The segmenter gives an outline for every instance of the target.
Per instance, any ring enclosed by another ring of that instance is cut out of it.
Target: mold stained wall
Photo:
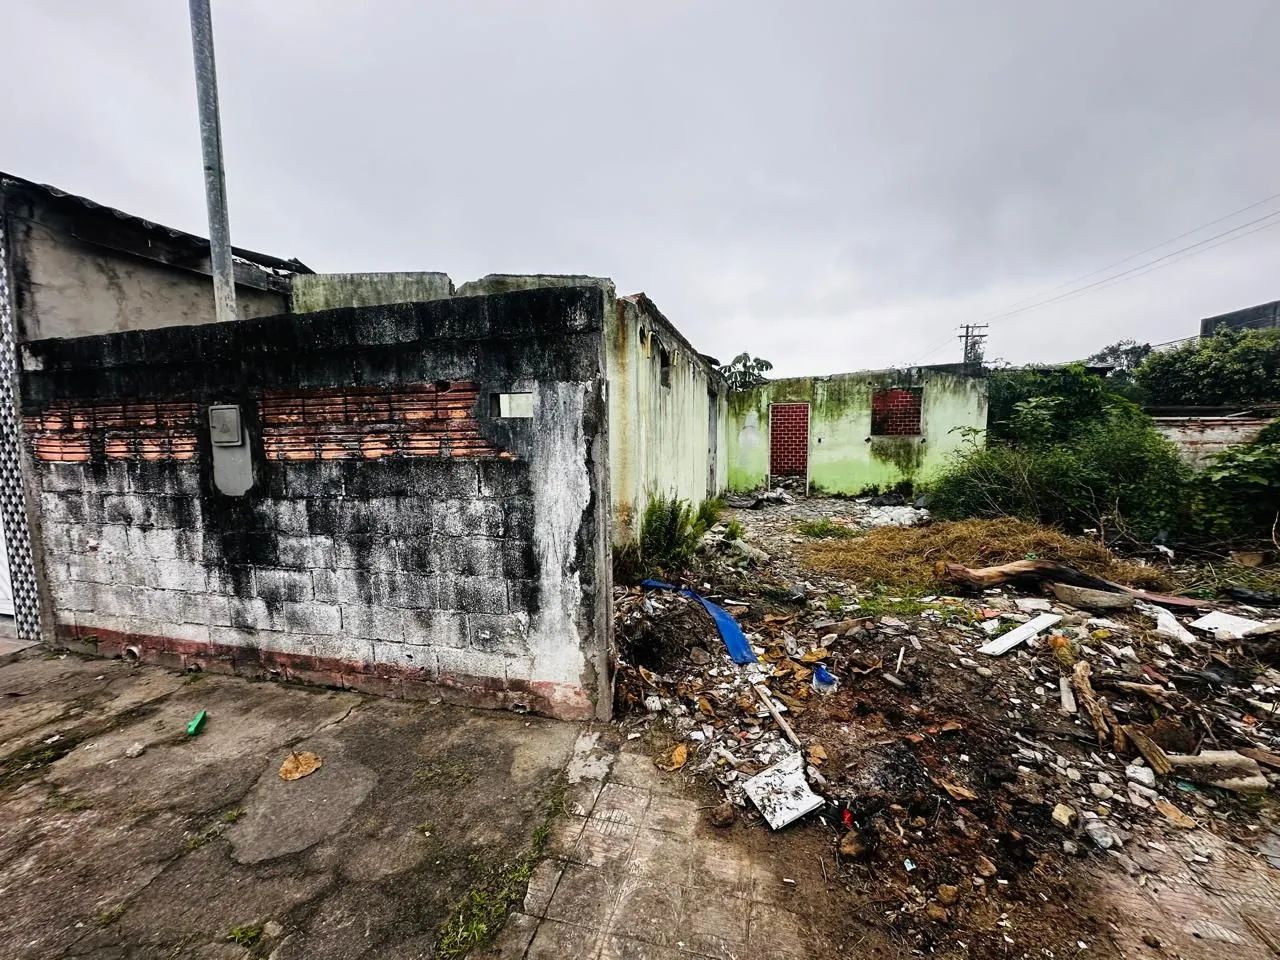
[[[750,391],[729,394],[729,488],[740,492],[764,486],[769,468],[769,404],[801,401],[811,404],[809,455],[810,482],[813,489],[833,493],[856,494],[872,488],[885,489],[904,481],[921,482],[936,474],[966,439],[963,427],[985,432],[987,416],[986,380],[937,370],[919,369],[864,372],[777,380]],[[874,391],[896,386],[923,387],[922,434],[918,437],[871,437],[871,398]]]
[[[279,316],[239,322],[38,341],[23,346],[23,405],[51,598],[50,641],[96,643],[100,653],[134,643],[144,659],[256,674],[268,668],[299,679],[403,696],[442,696],[478,706],[517,706],[568,719],[608,717],[611,596],[607,519],[608,485],[601,289],[588,285]],[[254,484],[245,496],[224,496],[213,483],[206,406],[238,403],[254,467]],[[532,419],[495,417],[493,393],[532,392]]]
[[[382,305],[404,302],[423,302],[451,297],[454,293],[454,287],[448,275],[440,272],[382,272],[382,273],[300,274],[291,279],[291,308],[294,313],[307,313],[337,308]]]
[[[640,519],[652,492],[670,493],[695,505],[727,488],[728,478],[727,388],[717,372],[676,331],[644,294],[618,298],[613,323],[606,328],[606,358],[609,387],[610,462],[613,543],[619,545],[637,539]],[[663,385],[663,351],[669,361],[668,383]]]

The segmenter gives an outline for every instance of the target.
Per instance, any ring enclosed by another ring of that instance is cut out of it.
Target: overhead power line
[[[1212,241],[1238,233],[1248,227],[1280,217],[1280,210],[1276,211],[1158,257],[1147,262],[1058,295],[1041,300],[1029,305],[987,317],[986,321],[1007,319],[1038,308],[1056,303],[1102,285],[1110,285],[1112,281],[1127,277],[1140,271],[1147,272],[1146,268],[1153,266],[1178,255],[1204,246]],[[1231,238],[1233,241],[1256,231],[1251,231]]]
[[[1226,244],[1242,239],[1255,233],[1280,226],[1280,220],[1271,220],[1243,233],[1231,236],[1189,253],[1180,258],[1147,266],[1139,272],[1130,276],[1118,276],[1114,279],[1114,283],[1105,283],[1099,287],[1091,288],[1081,288],[1065,298],[1062,302],[1068,301],[1106,287],[1124,282],[1172,266]]]
[[[1042,297],[1119,266],[1147,253],[1152,252],[1231,218],[1272,201],[1280,198],[1280,193],[1275,193],[1189,230],[1113,262],[1035,294],[1009,304],[1005,309],[1010,310],[1038,297]]]
[[[1053,303],[1064,302],[1086,293],[1150,273],[1263,230],[1280,225],[1280,221],[1272,219],[1280,215],[1280,211],[1276,211],[1126,270],[1056,296],[1046,296],[1107,271],[1253,209],[1280,198],[1280,193],[1274,193],[1161,242],[1038,293],[1009,304],[1002,312],[987,316],[986,320],[1006,319]],[[910,365],[917,366],[953,341],[949,333]],[[1256,228],[1240,233],[1252,226]]]

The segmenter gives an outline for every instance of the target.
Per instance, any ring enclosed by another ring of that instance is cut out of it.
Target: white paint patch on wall
[[[539,568],[539,602],[529,639],[534,674],[538,679],[582,685],[585,660],[582,648],[583,629],[578,620],[583,596],[580,573],[575,567],[577,537],[591,497],[583,419],[588,384],[571,382],[541,383],[535,392],[531,475],[534,505],[533,545]]]

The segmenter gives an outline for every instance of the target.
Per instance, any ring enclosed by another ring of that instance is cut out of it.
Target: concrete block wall
[[[181,666],[273,676],[405,696],[440,696],[480,705],[518,707],[567,718],[608,714],[609,591],[606,528],[607,456],[602,387],[599,289],[567,288],[270,318],[237,324],[33,343],[24,348],[24,408],[33,474],[39,486],[39,530],[54,640]],[[224,496],[213,487],[205,409],[211,403],[240,403],[254,460],[254,485],[245,497]],[[492,392],[532,392],[534,417],[520,420],[494,417]]]

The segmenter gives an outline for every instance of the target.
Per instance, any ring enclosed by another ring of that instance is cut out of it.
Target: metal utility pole
[[[988,335],[978,331],[984,331],[988,328],[988,324],[966,324],[961,327],[961,333],[959,337],[963,342],[963,362],[971,372],[981,367],[984,359],[984,342]]]
[[[214,289],[216,320],[221,322],[237,319],[236,300],[225,183],[210,5],[210,0],[189,0],[190,15],[209,227],[209,237]]]

